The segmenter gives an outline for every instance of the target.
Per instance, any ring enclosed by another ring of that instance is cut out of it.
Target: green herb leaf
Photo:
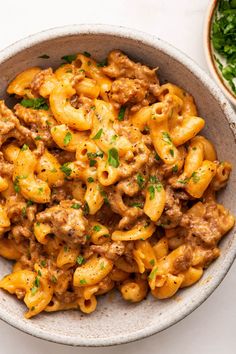
[[[87,57],[91,57],[91,54],[89,52],[85,51],[82,53]]]
[[[85,216],[89,214],[90,211],[89,206],[87,202],[84,203],[83,211]]]
[[[25,144],[21,147],[21,151],[25,151],[29,149],[29,146],[26,144]]]
[[[133,202],[135,203],[131,203],[130,206],[133,207],[143,208],[143,203],[137,202]]]
[[[144,188],[145,180],[142,174],[137,174],[137,177],[136,177],[139,188],[142,189]]]
[[[100,269],[102,270],[105,269],[105,265],[103,260],[100,265]]]
[[[194,183],[198,183],[200,180],[200,176],[196,173],[198,172],[193,172],[191,176],[192,179]]]
[[[171,145],[172,143],[172,141],[169,134],[167,133],[169,132],[162,132],[162,140],[166,142],[166,143]]]
[[[75,203],[71,205],[71,208],[76,209],[80,209],[81,207],[82,206],[78,203]]]
[[[15,192],[18,193],[20,192],[19,180],[19,176],[17,176],[14,181],[13,184]]]
[[[57,283],[57,278],[53,275],[52,274],[51,280],[53,283]]]
[[[46,263],[47,265],[46,260],[42,260],[41,263],[40,263],[42,267],[46,267]]]
[[[70,55],[66,55],[62,57],[61,58],[61,59],[70,64],[76,59],[77,55],[76,54],[72,54]]]
[[[107,59],[102,60],[101,62],[97,63],[97,67],[103,67],[107,66]]]
[[[178,171],[178,167],[179,166],[175,165],[172,167],[172,172],[175,173],[179,172]]]
[[[172,149],[170,149],[169,152],[172,157],[174,157],[174,150]]]
[[[71,175],[72,170],[69,166],[68,168],[69,163],[64,163],[66,164],[63,164],[60,168],[63,173],[68,177]]]
[[[153,280],[155,278],[157,271],[158,273],[158,268],[153,268],[152,272],[150,273],[148,278],[151,280]]]
[[[84,257],[81,255],[79,255],[76,260],[76,261],[78,265],[82,265],[84,261]]]
[[[154,266],[155,265],[155,261],[156,260],[152,259],[149,261],[150,265]]]
[[[109,165],[115,168],[117,168],[118,167],[120,163],[119,164],[119,159],[118,150],[115,148],[113,148],[108,151],[108,161]]]
[[[80,282],[81,286],[82,285],[88,284],[87,283],[85,279],[81,279]]]
[[[101,230],[101,226],[99,225],[95,225],[93,228],[93,230],[97,232]]]
[[[32,206],[34,203],[30,200],[28,200],[27,203],[27,207]]]
[[[26,207],[23,207],[22,210],[22,216],[25,217],[26,217]]]
[[[90,167],[94,167],[96,165],[97,161],[92,159],[92,160],[89,161],[89,165]]]
[[[38,135],[35,137],[36,142],[37,141],[42,140],[42,137]]]
[[[149,196],[150,200],[153,200],[155,196],[155,189],[153,185],[150,185],[148,188]]]
[[[160,157],[156,152],[155,155],[155,160],[160,161]]]
[[[118,120],[121,121],[124,119],[126,107],[125,106],[121,106],[121,107],[118,114]]]
[[[88,177],[87,180],[88,183],[90,183],[94,182],[94,179],[92,177]]]
[[[44,98],[40,97],[42,98],[22,99],[23,100],[19,103],[26,108],[30,108],[38,110],[40,109],[44,110],[48,110],[49,108],[49,107]]]
[[[100,139],[103,132],[103,129],[101,128],[92,139],[95,140],[96,140]]]
[[[72,139],[72,134],[69,132],[67,132],[64,138],[63,142],[66,147],[70,142]]]

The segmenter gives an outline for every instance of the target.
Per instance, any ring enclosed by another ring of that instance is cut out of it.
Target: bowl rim
[[[211,43],[211,29],[212,25],[213,17],[215,13],[219,0],[211,0],[208,5],[206,12],[205,19],[203,34],[204,51],[207,64],[210,72],[213,77],[226,96],[235,107],[236,105],[236,96],[228,87],[225,82],[225,81],[222,76],[219,72],[216,65],[215,61],[213,57],[213,51]]]
[[[4,62],[25,49],[29,48],[42,42],[72,35],[84,35],[88,34],[99,35],[109,35],[132,40],[142,43],[159,50],[171,57],[185,66],[201,82],[218,101],[234,136],[236,139],[236,120],[234,112],[232,108],[218,87],[208,75],[190,58],[185,54],[173,46],[153,35],[149,34],[133,29],[120,26],[97,24],[75,24],[65,26],[52,28],[26,37],[14,43],[0,51],[0,65]],[[21,319],[17,321],[6,312],[2,306],[0,309],[0,319],[20,330],[36,337],[57,343],[75,346],[93,347],[114,345],[126,343],[142,339],[162,331],[175,324],[187,316],[203,303],[213,292],[222,281],[230,268],[236,256],[236,238],[233,233],[231,241],[231,246],[229,254],[221,260],[221,266],[217,276],[209,283],[204,292],[200,293],[200,296],[195,297],[190,304],[176,314],[176,316],[161,323],[156,322],[155,324],[135,332],[124,335],[116,335],[115,332],[113,337],[105,338],[87,338],[69,337],[65,335],[50,333],[45,330],[34,327],[32,321],[26,322]]]

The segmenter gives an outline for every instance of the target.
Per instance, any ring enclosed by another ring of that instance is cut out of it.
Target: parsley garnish
[[[46,265],[46,260],[42,260],[41,263],[40,263],[42,267],[45,267]]]
[[[26,217],[26,207],[23,207],[22,210],[22,216],[25,217]]]
[[[119,165],[119,159],[118,150],[115,148],[113,148],[108,151],[108,162],[110,166],[117,168]]]
[[[160,161],[160,157],[156,152],[155,155],[155,160]]]
[[[99,225],[95,225],[93,228],[93,230],[97,232],[101,230],[101,226]]]
[[[143,203],[137,202],[133,202],[135,203],[131,203],[130,206],[133,207],[143,208]]]
[[[71,205],[71,208],[76,209],[80,209],[81,207],[82,206],[78,203],[75,203]]]
[[[13,184],[15,192],[18,193],[20,192],[19,180],[19,176],[17,176],[14,181]]]
[[[73,55],[66,55],[62,57],[61,58],[61,59],[70,64],[76,59],[77,55],[75,54],[71,54]]]
[[[101,128],[92,139],[95,140],[96,140],[100,139],[103,132],[103,129]]]
[[[162,132],[162,140],[171,145],[172,143],[172,141],[169,134],[167,133],[169,132]]]
[[[90,183],[94,182],[94,179],[92,177],[88,177],[87,180],[88,183]]]
[[[101,62],[97,63],[97,67],[103,67],[107,66],[107,59],[102,60]]]
[[[178,171],[178,167],[179,166],[175,165],[172,167],[172,172],[175,173],[179,172]]]
[[[85,216],[89,214],[90,211],[89,206],[87,202],[84,203],[83,211]]]
[[[29,149],[29,146],[26,144],[25,144],[21,147],[21,151],[25,151]]]
[[[81,279],[80,282],[81,286],[82,285],[88,284],[87,283],[85,279]]]
[[[66,164],[63,164],[60,168],[63,173],[68,177],[71,175],[72,170],[69,166],[68,168],[69,163],[64,163]]]
[[[72,134],[69,132],[67,132],[65,136],[63,141],[65,146],[67,146],[70,142],[72,139]]]
[[[92,167],[94,167],[96,165],[97,161],[92,159],[89,161],[89,166]]]
[[[118,120],[121,121],[124,119],[126,107],[125,106],[121,106],[121,107],[118,114]]]
[[[194,183],[195,183],[199,182],[200,178],[200,176],[196,173],[198,172],[193,172],[191,176],[192,179]]]
[[[82,265],[84,261],[84,257],[81,255],[79,255],[76,260],[76,261],[78,265]]]
[[[172,157],[174,156],[174,150],[172,149],[170,149],[169,152]]]
[[[91,54],[89,52],[85,51],[82,53],[87,57],[91,57]]]
[[[42,140],[42,137],[38,135],[35,137],[36,142],[37,141]]]
[[[44,110],[48,110],[49,108],[49,107],[44,98],[40,97],[42,98],[23,99],[21,99],[23,100],[19,103],[23,106],[27,108],[30,108],[38,110],[40,109]]]
[[[152,200],[153,200],[155,196],[155,189],[153,185],[152,185],[148,187],[148,191],[150,195],[149,197],[151,201]]]
[[[155,265],[155,261],[156,260],[152,259],[149,261],[150,265],[154,266]]]
[[[150,273],[148,278],[151,280],[153,280],[155,276],[158,271],[158,268],[154,268],[151,273]]]
[[[57,283],[57,278],[53,275],[52,274],[51,280],[53,283]]]
[[[143,189],[145,181],[144,177],[142,176],[144,175],[138,174],[136,178],[137,178],[137,182],[140,189]]]
[[[100,265],[100,269],[103,270],[105,267],[104,261],[102,261]]]

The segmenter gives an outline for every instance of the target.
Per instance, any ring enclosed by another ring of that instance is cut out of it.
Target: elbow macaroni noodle
[[[116,287],[124,300],[134,303],[139,302],[146,298],[149,292],[157,299],[165,299],[174,296],[179,289],[193,285],[200,279],[205,269],[220,253],[217,242],[234,226],[234,218],[227,209],[216,201],[216,192],[227,184],[232,167],[228,161],[218,161],[213,143],[199,134],[206,122],[199,116],[192,96],[181,88],[171,83],[160,85],[154,69],[132,61],[120,51],[112,51],[108,57],[108,62],[98,63],[87,53],[63,57],[69,62],[55,70],[32,67],[17,75],[8,86],[7,93],[21,100],[11,111],[0,101],[0,256],[15,261],[12,272],[0,281],[0,287],[24,301],[28,309],[24,317],[30,318],[43,311],[48,312],[76,309],[88,314],[96,310],[98,297]]]

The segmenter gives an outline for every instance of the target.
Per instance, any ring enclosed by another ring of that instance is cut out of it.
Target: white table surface
[[[38,1],[30,0],[1,0],[0,49],[30,34],[49,28],[68,24],[83,23],[100,23],[122,25],[134,28],[154,34],[176,46],[195,60],[203,69],[207,70],[202,44],[202,31],[205,11],[209,0],[79,0],[42,0]],[[225,279],[211,297],[188,317],[169,329],[163,332],[141,341],[119,346],[104,348],[74,348],[47,342],[25,334],[0,321],[0,354],[70,354],[74,353],[107,354],[127,353],[132,354],[151,353],[160,354],[236,354],[236,275],[236,264],[234,264]]]

